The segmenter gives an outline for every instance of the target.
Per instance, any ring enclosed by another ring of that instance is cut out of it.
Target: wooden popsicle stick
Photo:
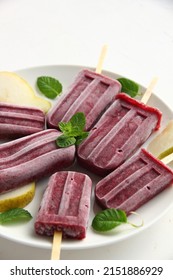
[[[173,162],[173,153],[170,154],[162,159],[161,161],[165,164],[169,164],[172,160]]]
[[[102,48],[98,62],[96,69],[95,73],[96,72],[97,73],[101,73],[104,60],[107,52],[108,46],[106,45],[105,44]]]
[[[62,237],[62,232],[55,231],[54,233],[53,240],[51,256],[51,260],[59,260],[60,258],[61,245]],[[98,63],[96,69],[96,73],[101,73],[102,69],[102,67],[107,51],[107,45],[104,45],[102,48],[101,53],[99,57]]]
[[[59,260],[60,258],[61,245],[62,237],[62,232],[55,231],[54,234],[53,238],[53,242],[51,256],[51,260]]]
[[[140,101],[145,104],[147,103],[152,93],[152,91],[158,80],[158,78],[156,77],[154,77],[149,85]]]

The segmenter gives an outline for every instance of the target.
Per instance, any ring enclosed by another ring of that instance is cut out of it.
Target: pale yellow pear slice
[[[147,148],[148,151],[152,153],[155,157],[157,157],[165,151],[167,151],[166,154],[170,152],[169,150],[173,145],[173,120],[171,120],[163,130],[163,131],[154,138],[150,143]]]
[[[35,183],[32,183],[28,184],[15,190],[5,193],[0,195],[0,212],[3,212],[10,209],[17,208],[23,208],[27,205],[33,200],[35,193]]]
[[[28,82],[23,79],[23,78],[16,74],[11,72],[0,72],[0,102],[3,102],[18,105],[25,106],[29,106],[38,108],[47,113],[51,106],[51,102],[50,102],[44,98],[37,96],[35,92]]]

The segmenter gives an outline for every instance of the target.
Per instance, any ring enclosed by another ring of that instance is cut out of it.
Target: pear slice
[[[147,148],[148,151],[152,153],[156,158],[164,152],[165,154],[170,153],[170,150],[169,150],[172,146],[173,148],[173,120],[171,120],[163,130],[163,131],[154,138],[150,143]],[[167,151],[168,149],[169,151]],[[163,154],[162,156],[164,156]]]
[[[31,183],[22,187],[6,193],[0,195],[0,212],[3,212],[10,209],[17,208],[23,208],[31,202],[34,197],[35,193],[35,183]]]
[[[44,98],[42,98],[36,95],[33,89],[28,83],[28,82],[16,74],[11,72],[0,72],[0,102],[10,103],[12,104],[24,106],[28,106],[35,107],[40,109],[44,112],[47,113],[49,110],[51,106],[51,102],[50,102]]]

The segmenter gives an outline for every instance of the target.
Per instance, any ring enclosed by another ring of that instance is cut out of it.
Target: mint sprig
[[[92,225],[93,229],[99,232],[104,232],[109,231],[123,224],[129,224],[134,227],[139,227],[143,225],[143,221],[140,226],[131,223],[127,220],[127,216],[125,212],[123,210],[111,208],[102,211],[97,214],[96,215],[93,220],[92,223]],[[135,214],[134,211],[133,214]]]
[[[88,136],[89,132],[85,131],[84,130],[86,122],[85,116],[83,112],[77,112],[77,113],[73,115],[71,119],[67,122],[61,122],[58,124],[59,128],[63,133],[63,134],[56,139],[56,143],[58,147],[66,147],[76,144],[74,145],[78,145]]]
[[[37,85],[40,91],[47,97],[51,99],[53,99],[57,97],[62,91],[62,84],[56,79],[52,77],[46,76],[42,76],[37,78]]]
[[[132,98],[136,96],[137,94],[138,96],[139,89],[139,85],[135,82],[129,79],[125,78],[121,77],[123,78],[118,78],[117,80],[121,83],[122,87],[121,92],[123,92],[131,96]]]
[[[57,146],[63,148],[68,147],[75,144],[76,142],[76,141],[75,137],[70,136],[62,134],[62,135],[57,138],[56,142]]]
[[[13,208],[15,209],[11,209],[4,212],[0,213],[0,224],[10,223],[16,221],[26,220],[30,220],[32,217],[32,215],[26,210],[22,208]]]

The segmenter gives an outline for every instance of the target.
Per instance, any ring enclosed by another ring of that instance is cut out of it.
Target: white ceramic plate
[[[100,209],[94,202],[94,195],[92,198],[90,217],[87,233],[87,237],[83,240],[79,241],[73,240],[63,240],[61,249],[72,250],[84,249],[107,245],[113,243],[126,239],[133,235],[138,234],[145,229],[150,226],[164,214],[173,203],[173,188],[171,187],[160,194],[142,207],[137,211],[141,216],[144,222],[144,226],[140,228],[133,228],[129,227],[125,230],[121,227],[108,233],[100,234],[93,231],[91,227],[91,223],[94,216]],[[34,231],[34,222],[41,200],[43,192],[47,184],[48,177],[45,180],[41,181],[37,184],[35,199],[25,208],[33,215],[33,219],[26,223],[4,226],[0,226],[0,235],[5,238],[16,242],[46,249],[51,249],[52,238],[45,237],[36,235]],[[78,66],[58,65],[60,66],[43,66],[21,70],[15,72],[28,81],[37,92],[36,86],[35,86],[37,77],[44,75],[55,77],[63,84],[63,89],[65,90],[73,80],[76,74],[84,67]],[[173,118],[173,113],[157,96],[153,94],[148,103],[149,104],[158,108],[162,111],[163,117],[161,129],[165,126],[168,121]],[[71,170],[77,170],[88,174],[93,179],[94,185],[99,179],[98,177],[83,169],[76,165],[68,169]],[[141,223],[139,217],[130,215],[129,218],[132,222]],[[119,77],[119,75],[105,71],[103,71],[104,74],[113,78]],[[157,132],[148,140],[145,146],[156,136]],[[145,90],[141,85],[141,91]]]

